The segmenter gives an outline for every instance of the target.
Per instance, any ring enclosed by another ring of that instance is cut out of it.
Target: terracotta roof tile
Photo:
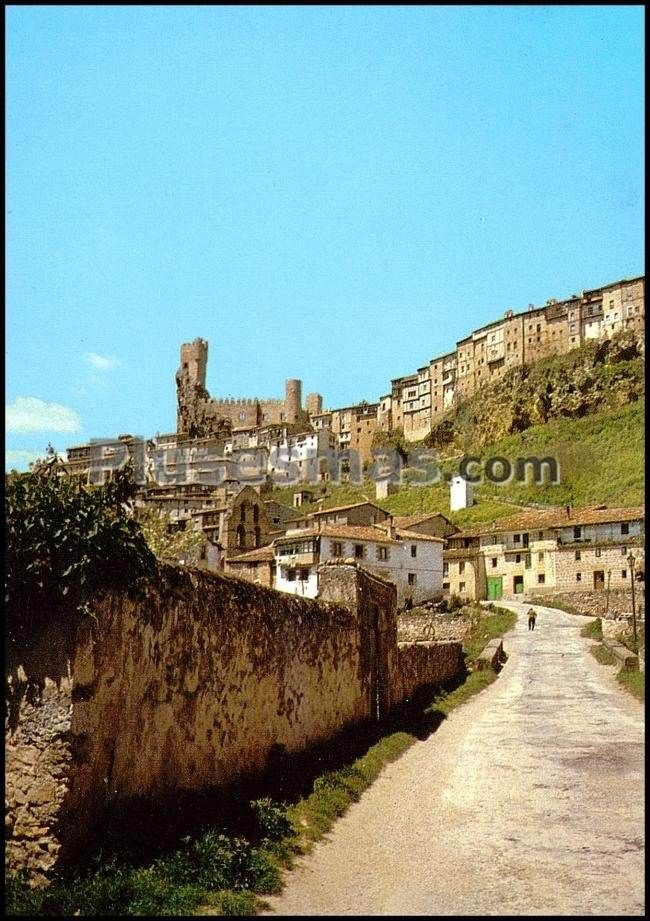
[[[275,555],[274,550],[272,545],[268,545],[233,557],[226,558],[226,563],[241,562],[255,562],[272,561]]]
[[[556,507],[547,509],[531,510],[473,528],[464,530],[449,536],[453,539],[499,533],[509,531],[542,530],[550,528],[567,527],[644,519],[644,506],[620,508],[601,508],[597,507],[571,508],[568,515],[565,507]]]
[[[355,503],[324,509],[310,513],[309,517],[328,514],[336,512],[348,510],[365,506],[370,506],[383,512],[385,511],[371,501],[362,501],[364,502]]]

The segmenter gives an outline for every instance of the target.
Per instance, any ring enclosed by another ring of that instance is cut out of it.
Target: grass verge
[[[627,670],[621,669],[617,676],[618,681],[627,691],[640,700],[645,700],[645,673],[638,670]]]
[[[281,868],[290,867],[296,854],[307,853],[374,781],[386,765],[398,758],[423,735],[401,729],[387,732],[360,757],[342,768],[324,773],[314,781],[312,791],[292,804],[279,803],[267,797],[250,803],[258,823],[254,841],[212,830],[197,838],[185,837],[180,848],[158,857],[144,866],[135,866],[128,854],[106,860],[94,871],[54,879],[46,889],[31,889],[22,874],[7,877],[5,909],[7,915],[28,916],[54,916],[139,915],[172,916],[193,914],[234,915],[254,915],[265,905],[260,896],[281,891]],[[468,672],[463,682],[454,688],[440,690],[414,715],[413,723],[430,731],[454,710],[497,679],[495,671]],[[470,664],[489,640],[511,629],[517,617],[505,609],[490,607],[486,616],[478,617],[463,645]],[[404,717],[398,716],[394,719],[406,723]]]
[[[619,684],[627,691],[640,700],[645,700],[645,673],[637,669],[627,669],[621,668],[616,677]],[[590,647],[590,653],[603,665],[616,665],[618,661],[617,657],[605,646],[600,641]],[[598,641],[602,640],[602,621],[598,618],[581,628],[581,635]],[[633,652],[633,640],[626,644]]]
[[[593,639],[598,641],[602,640],[602,621],[599,617],[595,619],[582,627],[580,633],[582,637]]]
[[[482,610],[489,611],[488,615],[477,618],[463,644],[467,661],[472,665],[478,656],[482,652],[489,640],[504,635],[513,627],[517,619],[517,615],[509,610],[493,605],[487,605]]]
[[[614,653],[602,644],[595,644],[590,647],[591,654],[596,658],[599,663],[606,665],[615,665],[618,661]]]

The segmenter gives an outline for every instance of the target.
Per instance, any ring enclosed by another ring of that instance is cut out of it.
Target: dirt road
[[[511,656],[498,680],[469,703],[455,711],[431,738],[417,744],[388,769],[336,825],[331,834],[289,873],[283,894],[269,899],[270,911],[282,914],[598,914],[635,915],[644,912],[643,867],[643,706],[616,685],[609,670],[598,664],[586,650],[590,642],[578,636],[581,625],[588,620],[538,606],[537,628],[529,632],[523,612],[504,645]],[[522,613],[528,606],[508,605]]]

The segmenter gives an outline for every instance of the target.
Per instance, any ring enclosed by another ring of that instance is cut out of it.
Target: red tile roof
[[[274,560],[274,550],[272,545],[268,545],[233,557],[226,558],[226,564],[242,562],[269,562]]]
[[[486,535],[511,531],[542,530],[554,528],[639,520],[644,520],[644,506],[616,508],[586,507],[582,508],[573,508],[567,513],[566,507],[556,507],[547,509],[531,510],[449,535],[451,539]]]

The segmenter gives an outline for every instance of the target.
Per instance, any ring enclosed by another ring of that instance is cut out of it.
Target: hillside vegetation
[[[632,332],[625,332],[603,342],[591,341],[568,353],[547,358],[532,365],[512,368],[503,378],[485,387],[447,414],[434,428],[424,443],[437,448],[443,453],[474,452],[494,443],[507,436],[521,433],[535,426],[544,425],[554,420],[583,418],[591,414],[617,410],[639,400],[644,395],[642,344]]]
[[[319,484],[311,487],[326,508],[369,499],[391,513],[404,515],[430,511],[442,511],[456,524],[465,526],[490,521],[516,512],[520,506],[570,504],[576,506],[603,504],[618,506],[642,505],[644,500],[644,381],[641,345],[632,334],[622,334],[607,343],[589,343],[569,353],[544,360],[528,368],[516,368],[448,414],[423,443],[437,453],[442,474],[457,474],[459,459],[466,453],[482,458],[505,457],[514,462],[518,457],[556,457],[560,473],[559,485],[512,482],[498,485],[487,482],[475,487],[475,506],[455,513],[449,513],[449,483],[442,481],[429,486],[403,485],[397,493],[384,500],[375,500],[375,484],[370,479],[361,484]],[[291,506],[295,486],[274,489],[273,497]],[[403,437],[398,433],[392,439],[398,448],[404,449]]]

